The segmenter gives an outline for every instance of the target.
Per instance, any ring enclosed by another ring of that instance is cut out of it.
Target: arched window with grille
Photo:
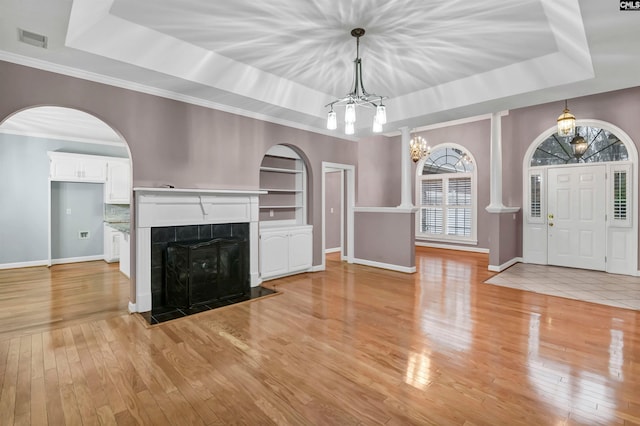
[[[454,144],[444,144],[434,147],[426,157],[418,163],[416,186],[416,202],[419,208],[417,218],[416,237],[420,239],[437,240],[473,244],[477,244],[476,229],[476,172],[473,158],[465,148]]]

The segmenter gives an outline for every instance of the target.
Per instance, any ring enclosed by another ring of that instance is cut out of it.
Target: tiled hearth
[[[211,224],[159,227],[151,227],[151,282],[152,304],[151,311],[144,314],[149,323],[154,324],[208,310],[274,294],[272,290],[260,287],[253,287],[244,293],[214,300],[208,300],[202,303],[195,303],[188,307],[176,307],[167,301],[166,288],[167,283],[165,269],[167,259],[166,254],[167,247],[173,243],[180,243],[221,239],[232,239],[249,240],[249,223],[229,223],[227,224]],[[249,245],[243,245],[244,252],[243,256],[249,258]],[[248,269],[243,280],[249,282]]]

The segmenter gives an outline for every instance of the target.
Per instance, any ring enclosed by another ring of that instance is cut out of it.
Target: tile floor
[[[580,300],[617,307],[640,310],[640,277],[611,274],[603,272],[560,267],[519,263],[489,279],[485,283],[524,290],[538,293]]]

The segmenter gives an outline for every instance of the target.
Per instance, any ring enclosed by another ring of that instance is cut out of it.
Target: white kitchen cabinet
[[[120,240],[120,261],[119,266],[122,273],[128,277],[130,277],[130,233],[121,233],[122,236]]]
[[[312,243],[313,241],[311,224],[310,225],[297,226],[272,228],[261,228],[260,233],[260,273],[263,280],[292,274],[310,269],[312,265]]]
[[[107,162],[107,171],[104,194],[104,202],[107,204],[130,204],[131,183],[130,182],[130,164],[128,159],[109,159]]]
[[[123,234],[119,231],[113,228],[106,224],[104,224],[104,260],[109,263],[119,261],[120,257],[121,240]]]
[[[85,182],[90,182],[103,183],[106,179],[106,168],[107,162],[105,157],[59,152],[48,152],[50,163],[50,176],[51,180],[62,181]]]

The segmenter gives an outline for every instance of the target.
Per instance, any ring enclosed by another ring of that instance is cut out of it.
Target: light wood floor
[[[486,255],[418,248],[417,273],[410,275],[338,262],[334,256],[327,262],[327,271],[270,281],[282,294],[149,327],[135,314],[93,319],[18,336],[13,332],[0,340],[0,424],[147,424],[151,425],[218,424],[311,424],[344,425],[352,424],[489,425],[640,424],[640,329],[636,311],[543,295],[482,283],[489,275]],[[72,268],[52,280],[49,286],[64,285],[76,275]],[[0,273],[0,288],[8,284],[4,273]],[[24,311],[29,314],[29,304],[17,299]]]

